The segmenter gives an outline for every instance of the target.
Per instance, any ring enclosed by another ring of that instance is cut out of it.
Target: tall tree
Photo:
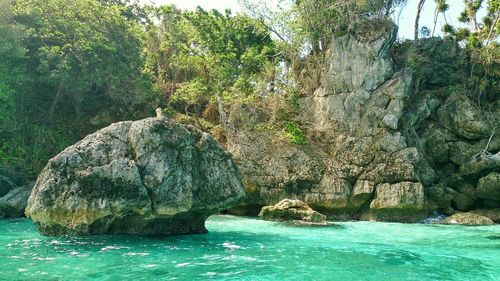
[[[0,167],[8,165],[20,166],[31,176],[36,175],[49,158],[69,144],[100,127],[117,120],[140,116],[147,107],[143,103],[150,99],[149,80],[143,75],[141,54],[143,30],[139,20],[130,14],[130,9],[127,5],[96,0],[1,0],[0,6]]]
[[[25,41],[33,67],[33,75],[37,77],[38,83],[43,84],[43,92],[50,93],[51,104],[49,110],[49,117],[54,118],[56,110],[69,106],[60,106],[63,101],[71,101],[70,107],[77,116],[81,116],[86,113],[91,115],[92,108],[85,103],[86,99],[103,99],[111,100],[118,105],[137,104],[142,98],[140,93],[141,67],[141,28],[135,21],[122,16],[127,7],[121,6],[104,4],[98,1],[86,0],[65,1],[61,0],[17,0],[16,5],[17,21],[26,27],[27,37]]]
[[[228,98],[243,97],[253,95],[257,77],[265,66],[273,59],[275,46],[268,31],[260,22],[245,15],[234,15],[228,10],[223,13],[216,10],[208,11],[199,8],[194,11],[181,11],[174,6],[162,6],[154,11],[160,25],[150,27],[146,48],[146,70],[152,74],[156,83],[168,100],[184,104],[186,112],[190,104],[201,104],[210,100],[216,95],[222,95]]]
[[[418,40],[419,34],[419,28],[420,16],[425,3],[425,0],[419,0],[417,6],[417,11],[415,20],[414,25],[414,40]]]
[[[442,14],[446,22],[446,17],[445,12],[449,9],[449,5],[447,4],[446,0],[435,0],[436,6],[435,10],[433,27],[431,35],[433,37],[435,33],[436,28],[439,14]]]
[[[16,114],[16,106],[15,102],[16,98],[23,93],[23,90],[28,82],[28,78],[26,74],[26,62],[25,58],[26,50],[22,43],[24,35],[24,30],[14,23],[13,5],[14,1],[0,1],[0,140],[10,136],[16,128],[17,121]],[[6,151],[8,148],[0,144],[0,159],[7,159]]]

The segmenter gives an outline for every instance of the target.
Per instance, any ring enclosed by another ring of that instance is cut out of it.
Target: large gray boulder
[[[28,199],[33,186],[30,184],[15,188],[11,190],[7,194],[0,198],[0,219],[7,218],[15,218],[22,217],[26,208]]]
[[[206,232],[204,224],[208,216],[235,205],[244,194],[239,172],[232,159],[210,135],[188,126],[180,125],[163,118],[149,118],[138,121],[119,122],[88,136],[51,159],[38,178],[28,203],[26,213],[35,223],[40,232],[45,235],[86,235],[110,233],[143,234],[181,234]]]

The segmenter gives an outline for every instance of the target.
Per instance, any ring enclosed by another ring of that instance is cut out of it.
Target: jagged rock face
[[[484,199],[491,200],[496,200],[500,201],[500,173],[491,173],[486,176],[481,178],[478,183],[477,192],[477,196]]]
[[[332,46],[330,46],[330,53],[331,61],[326,85],[329,91],[342,93],[347,91],[352,92],[359,90],[371,92],[393,75],[393,66],[388,51],[397,36],[397,26],[390,24],[382,20],[369,22],[357,28],[358,33],[345,35],[332,41]],[[366,34],[362,31],[365,29],[370,30],[370,34]]]
[[[454,59],[464,59],[460,49],[451,43],[433,39],[421,42],[419,51],[434,60],[424,74],[417,74],[410,70],[397,70],[389,52],[395,38],[396,26],[388,23],[384,28],[364,32],[363,36],[349,34],[334,40],[327,61],[331,62],[321,87],[313,94],[300,100],[299,121],[305,125],[310,142],[304,145],[294,145],[282,140],[280,132],[251,129],[267,118],[251,118],[253,124],[243,124],[237,110],[232,109],[231,119],[236,121],[236,132],[228,138],[228,147],[241,169],[247,194],[244,206],[274,204],[285,198],[297,198],[334,219],[372,219],[409,222],[417,221],[436,210],[449,214],[481,208],[500,208],[497,188],[498,178],[490,173],[500,173],[500,133],[494,134],[491,120],[463,93],[446,88],[447,79],[438,78],[436,71],[445,67],[456,72]],[[500,102],[492,105],[493,115],[500,116]],[[450,74],[449,81],[460,79]],[[442,58],[438,52],[448,51]],[[486,153],[479,153],[487,147]]]
[[[400,183],[392,184],[387,183],[379,184],[376,188],[376,195],[370,205],[370,209],[372,210],[372,215],[374,219],[384,220],[415,221],[421,218],[427,211],[425,205],[423,188],[422,184],[410,182],[398,182]]]
[[[7,194],[0,198],[0,219],[5,218],[14,218],[23,217],[24,213],[27,203],[29,197],[33,186],[29,184],[23,186],[12,189]]]
[[[26,213],[35,223],[43,235],[81,235],[111,233],[144,234],[174,234],[206,232],[204,222],[208,216],[236,204],[244,194],[239,172],[230,155],[224,151],[212,137],[191,127],[177,124],[163,118],[149,118],[138,121],[119,122],[88,136],[51,159],[38,178],[28,202]]]
[[[299,221],[307,223],[320,223],[326,221],[326,217],[318,212],[311,209],[308,205],[301,201],[296,199],[284,199],[275,205],[263,207],[258,216],[265,220],[278,221]]]

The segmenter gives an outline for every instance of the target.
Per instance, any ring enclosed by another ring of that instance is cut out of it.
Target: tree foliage
[[[1,61],[0,66],[0,133],[10,129],[15,121],[14,116],[15,107],[14,100],[16,93],[20,91],[27,78],[24,74],[25,72],[25,65],[23,60],[26,50],[21,42],[23,38],[23,31],[17,26],[10,24],[13,20],[13,2],[9,1],[2,1],[0,4],[0,54]]]
[[[488,75],[492,75],[496,79],[500,78],[500,48],[499,44],[500,36],[500,0],[490,0],[486,1],[480,0],[464,0],[465,7],[464,11],[460,14],[459,21],[468,25],[468,27],[455,27],[448,24],[443,26],[443,30],[449,37],[464,45],[470,51],[475,62],[481,64],[485,69]],[[486,11],[486,16],[480,20],[478,17],[478,13],[483,7]]]
[[[232,15],[229,10],[222,13],[216,10],[208,11],[199,8],[194,11],[180,11],[174,6],[163,6],[152,11],[161,24],[152,26],[148,31],[146,68],[155,79],[160,91],[164,94],[169,101],[187,104],[197,104],[208,101],[216,95],[221,95],[227,98],[243,98],[251,96],[254,92],[258,77],[266,65],[272,62],[275,47],[268,31],[261,23],[245,15]]]
[[[36,174],[49,158],[66,146],[99,127],[138,113],[137,109],[151,98],[149,79],[142,74],[142,64],[141,53],[143,32],[137,18],[131,16],[128,6],[107,1],[85,0],[66,1],[60,0],[1,0],[0,19],[0,98],[3,102],[0,109],[2,121],[0,138],[2,143],[0,155],[0,166],[13,165],[22,166],[31,177]],[[105,121],[97,117],[104,115],[108,117]]]
[[[293,143],[302,144],[306,142],[304,131],[293,115],[298,109],[295,102],[302,96],[311,94],[319,87],[325,64],[324,60],[332,42],[336,37],[352,34],[362,24],[385,21],[397,8],[405,4],[407,0],[279,0],[278,9],[271,8],[265,0],[239,0],[247,8],[247,14],[233,14],[229,11],[204,10],[184,11],[172,6],[141,6],[137,0],[0,0],[0,166],[20,166],[33,178],[53,155],[90,132],[116,121],[147,116],[159,105],[168,107],[170,111],[187,113],[196,117],[211,116],[212,122],[217,122],[217,111],[221,108],[214,105],[217,96],[226,102],[247,102],[270,96],[275,102],[272,126],[280,127]],[[486,76],[478,84],[487,84],[498,79],[500,15],[500,0],[464,0],[467,6],[460,19],[469,26],[465,29],[445,25],[445,33],[471,52],[474,63],[484,66]],[[448,10],[451,1],[436,0],[435,21]],[[479,19],[477,15],[482,6],[487,9],[487,17]],[[435,25],[433,29],[420,30],[426,35],[434,35]]]
[[[404,0],[312,0],[296,0],[294,4],[294,9],[298,16],[298,26],[306,32],[306,36],[314,52],[327,49],[331,40],[336,36],[343,35],[358,22],[368,19],[387,17],[393,10],[394,8],[407,2]]]
[[[51,118],[62,100],[70,100],[75,113],[78,117],[86,110],[92,110],[86,100],[107,99],[118,105],[129,106],[139,103],[142,96],[137,93],[141,91],[141,34],[140,26],[135,22],[123,16],[124,6],[102,4],[92,0],[65,1],[61,0],[18,0],[15,7],[17,22],[26,28],[26,37],[25,44],[28,50],[31,68],[31,75],[37,78],[37,82],[41,84],[45,93],[50,93],[47,99],[52,101],[49,112]]]

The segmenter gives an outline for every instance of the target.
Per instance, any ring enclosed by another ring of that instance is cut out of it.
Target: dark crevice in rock
[[[136,164],[138,163],[136,157],[135,160],[134,160],[139,172],[140,178],[142,185],[145,189],[147,193],[150,200],[151,209],[151,213],[154,215],[157,215],[157,213],[155,205],[153,190],[146,185],[145,180],[145,170],[144,172],[145,167],[142,167]],[[135,152],[134,155],[136,155]]]
[[[222,213],[225,214],[235,215],[244,216],[258,216],[261,210],[265,205],[263,204],[247,204],[243,205],[239,205],[229,209],[223,211]]]
[[[284,191],[289,194],[302,194],[313,189],[313,188],[319,183],[315,181],[303,180],[296,180],[298,181],[282,183]]]

